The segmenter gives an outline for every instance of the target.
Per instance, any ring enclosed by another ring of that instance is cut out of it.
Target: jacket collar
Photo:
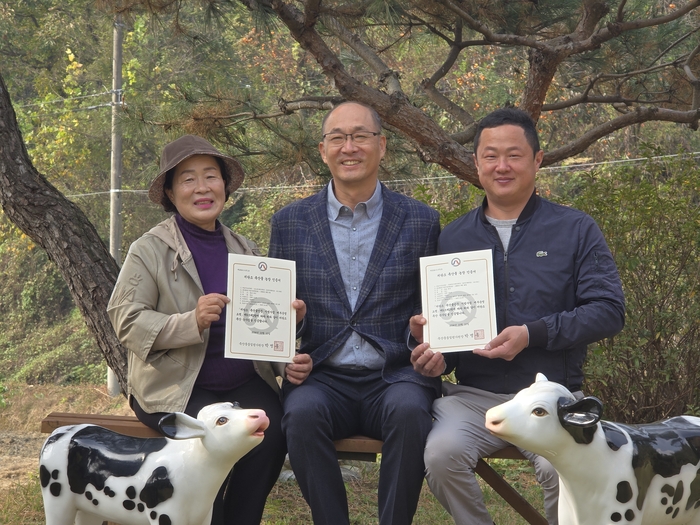
[[[391,253],[406,216],[406,211],[401,205],[400,198],[394,193],[381,184],[383,203],[383,212],[377,235],[357,301],[354,309],[358,310],[374,286],[384,266],[385,262]],[[351,310],[344,286],[331,234],[327,212],[328,186],[307,200],[310,206],[309,226],[311,233],[315,238],[318,249],[317,255],[328,273],[329,279],[337,294],[348,310]]]
[[[148,234],[152,235],[160,240],[176,253],[169,271],[173,272],[175,280],[177,280],[177,269],[181,264],[191,275],[200,288],[202,288],[201,282],[195,268],[191,252],[188,247],[178,226],[174,214],[149,230]],[[234,234],[229,228],[222,225],[223,234],[229,252],[253,254],[248,245],[244,245],[242,238]]]
[[[158,238],[176,252],[177,256],[183,260],[189,258],[191,254],[177,225],[174,214],[167,219],[154,226],[148,233]]]
[[[537,194],[537,190],[535,189],[529,199],[524,208],[521,212],[515,224],[520,224],[531,217],[539,206],[542,198]],[[479,209],[479,216],[482,222],[488,223],[485,212],[488,202],[487,196],[485,196]]]
[[[371,197],[364,202],[367,214],[370,218],[378,211],[383,203],[383,195],[381,183],[378,180],[374,192]],[[336,196],[333,189],[333,182],[331,181],[327,186],[327,193],[326,191],[329,213],[329,217],[333,220],[337,219],[342,208],[347,207],[339,201]]]

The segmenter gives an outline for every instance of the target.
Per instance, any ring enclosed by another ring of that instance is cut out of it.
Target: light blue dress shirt
[[[383,201],[380,183],[378,182],[374,193],[368,201],[357,204],[354,211],[339,202],[335,196],[332,180],[329,185],[327,209],[330,228],[335,250],[348,300],[354,310],[374,245],[383,211]],[[341,368],[380,370],[384,364],[384,353],[376,349],[354,331],[345,344],[333,353],[324,363],[331,366]]]

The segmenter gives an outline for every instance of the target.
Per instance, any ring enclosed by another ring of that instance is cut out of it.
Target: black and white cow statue
[[[245,410],[231,403],[217,403],[202,408],[196,419],[182,413],[171,413],[160,421],[160,428],[167,437],[139,438],[126,436],[95,425],[80,425],[60,427],[46,440],[40,455],[40,478],[47,525],[101,525],[104,520],[126,525],[210,525],[213,502],[219,489],[235,462],[260,443],[270,421],[263,410]]]
[[[700,525],[700,417],[680,416],[650,424],[628,425],[601,420],[602,404],[596,397],[586,397],[577,401],[566,388],[538,374],[534,384],[519,393],[511,400],[486,412],[486,428],[495,435],[517,446],[543,456],[552,463],[560,477],[559,525]]]

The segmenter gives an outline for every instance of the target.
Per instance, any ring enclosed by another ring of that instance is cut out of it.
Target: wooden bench
[[[140,437],[160,437],[159,433],[141,423],[135,416],[122,416],[52,412],[41,421],[41,432],[50,433],[57,428],[62,426],[88,423],[102,426],[123,434]],[[484,460],[479,460],[475,471],[487,483],[531,525],[547,525],[546,519]],[[377,455],[381,453],[383,442],[363,436],[353,436],[345,439],[337,440],[335,444],[339,459],[368,461],[372,462],[376,461]],[[485,459],[507,459],[526,460],[516,448],[511,446],[499,451]]]

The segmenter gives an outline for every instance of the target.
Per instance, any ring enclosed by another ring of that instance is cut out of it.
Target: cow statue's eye
[[[216,424],[217,426],[221,426],[226,424],[229,420],[227,417],[222,416],[217,419]]]
[[[541,407],[537,407],[532,410],[532,414],[536,416],[537,417],[543,417],[547,415],[547,411],[543,408]]]

